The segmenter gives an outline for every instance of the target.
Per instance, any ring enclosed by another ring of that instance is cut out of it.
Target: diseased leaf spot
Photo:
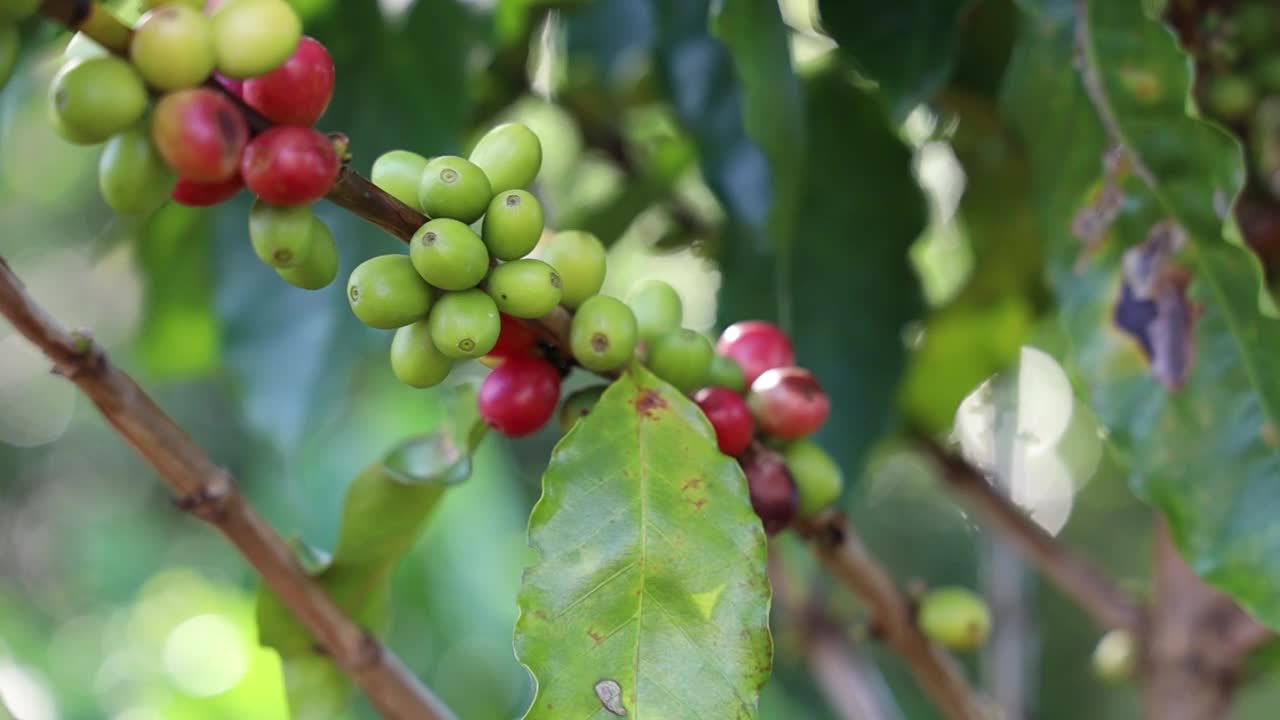
[[[634,402],[634,406],[640,415],[645,418],[652,419],[656,416],[656,411],[667,407],[666,401],[661,397],[657,391],[651,388],[643,388]]]
[[[690,501],[696,511],[700,511],[708,502],[705,498],[697,498],[697,499]]]
[[[589,627],[586,632],[592,639],[597,646],[601,644],[608,638],[604,635],[593,628]]]
[[[610,679],[598,681],[594,686],[594,691],[596,696],[607,711],[619,717],[624,717],[628,714],[623,704],[622,690],[619,683]]]
[[[1187,241],[1183,230],[1171,221],[1155,225],[1143,243],[1127,250],[1123,258],[1123,284],[1113,312],[1113,321],[1117,328],[1133,338],[1150,364],[1152,373],[1167,389],[1176,390],[1185,385],[1195,360],[1194,329],[1197,313],[1185,294],[1191,278],[1187,270],[1173,262],[1173,258]]]

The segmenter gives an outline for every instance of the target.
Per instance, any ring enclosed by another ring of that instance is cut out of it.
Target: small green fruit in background
[[[428,160],[419,154],[404,150],[392,150],[382,155],[374,162],[371,172],[371,181],[378,187],[415,210],[422,211],[418,191]]]
[[[1212,116],[1230,122],[1235,122],[1244,118],[1253,108],[1258,100],[1257,90],[1249,79],[1236,74],[1224,74],[1208,79],[1205,97],[1206,106]]]
[[[1109,683],[1121,683],[1132,678],[1137,666],[1137,649],[1132,634],[1126,630],[1119,629],[1110,631],[1101,638],[1092,656],[1092,665],[1097,677]]]
[[[212,74],[215,64],[213,37],[210,21],[201,11],[182,4],[169,4],[157,8],[143,15],[136,28],[129,49],[130,59],[148,84],[163,91],[171,91],[199,85]]]
[[[277,274],[288,283],[302,289],[317,290],[327,287],[336,279],[339,267],[339,255],[336,241],[331,231],[318,217],[313,217],[311,250],[306,260],[299,265],[289,268],[276,268]]]
[[[486,289],[497,305],[500,311],[517,318],[533,319],[543,317],[552,312],[558,305],[562,296],[561,281],[554,268],[541,260],[531,259],[521,259],[501,264],[492,270],[486,283]]]
[[[117,213],[143,215],[156,210],[168,200],[177,182],[176,175],[165,162],[153,144],[149,131],[140,125],[111,138],[104,147],[99,162],[99,187],[105,202]]]
[[[579,419],[588,415],[608,386],[604,385],[597,385],[581,389],[569,395],[563,402],[558,416],[561,433],[567,433]]]
[[[212,13],[212,37],[218,71],[231,78],[246,79],[263,75],[281,66],[296,50],[302,34],[301,20],[291,6],[283,0],[226,0]]]
[[[475,287],[485,276],[489,269],[489,257],[483,241],[469,226],[460,221],[448,218],[438,218],[425,223],[415,233],[410,243],[410,255],[414,266],[422,277],[432,285],[443,290],[458,291]]]
[[[572,320],[570,334],[571,350],[575,358],[584,368],[596,372],[607,372],[621,367],[632,358],[637,342],[637,328],[635,316],[626,304],[615,298],[603,295],[596,295],[587,299],[579,308]]]
[[[844,486],[844,477],[838,465],[824,449],[810,440],[802,439],[790,443],[783,452],[786,465],[796,484],[799,496],[798,514],[802,517],[809,517],[830,506],[839,498]]]
[[[468,224],[475,222],[483,215],[493,195],[489,180],[481,169],[466,159],[455,156],[441,156],[428,161],[421,178],[418,191],[419,203],[423,211],[431,218],[449,218]]]
[[[605,247],[593,234],[582,231],[563,231],[554,235],[539,247],[536,255],[556,269],[562,284],[562,304],[570,308],[576,308],[590,297],[598,293],[604,282],[607,268]]]
[[[314,234],[314,214],[309,205],[289,206],[275,206],[258,199],[251,209],[249,216],[249,237],[256,255],[265,263],[277,268],[287,268],[299,266],[307,260],[312,250]]]
[[[431,287],[420,276],[407,255],[394,254],[370,258],[353,270],[349,279],[347,293],[350,305],[357,318],[370,327],[381,329],[395,329],[425,318],[431,309],[433,294]]]
[[[494,301],[485,293],[477,289],[447,293],[436,302],[429,316],[430,335],[435,345],[445,356],[455,359],[476,358],[487,354],[496,344],[501,328],[499,313]]]
[[[958,651],[972,650],[984,643],[990,631],[991,623],[990,612],[984,600],[969,589],[961,587],[947,587],[929,591],[924,597],[919,606],[918,624],[926,636],[947,648]]]
[[[470,155],[470,161],[481,168],[489,178],[494,193],[529,187],[536,177],[542,164],[542,150],[540,140],[527,126],[519,123],[507,123],[495,127],[479,140]]]
[[[15,22],[26,18],[34,14],[39,7],[41,0],[0,0],[0,22]]]
[[[489,204],[485,213],[482,230],[482,237],[492,256],[502,260],[514,260],[524,257],[536,247],[544,228],[544,217],[541,205],[533,195],[523,190],[499,191]]]
[[[706,385],[712,360],[715,354],[710,341],[701,334],[689,329],[680,329],[660,336],[649,344],[647,362],[648,367],[658,376],[687,395]]]
[[[144,83],[131,64],[122,59],[114,57],[102,57],[72,62],[62,68],[55,76],[50,88],[49,100],[54,114],[70,134],[91,144],[101,142],[136,125],[141,119],[146,109],[148,98]]]
[[[640,341],[649,342],[669,332],[679,329],[682,323],[683,307],[680,296],[668,283],[655,279],[647,279],[634,284],[627,295],[627,303],[636,315]]]
[[[745,375],[740,365],[731,357],[717,353],[712,358],[707,385],[727,388],[741,394],[746,392]]]
[[[390,351],[390,360],[394,375],[404,384],[417,388],[428,388],[439,384],[447,378],[455,362],[440,352],[431,339],[430,326],[428,321],[422,320],[400,328],[395,332]]]
[[[20,48],[20,40],[16,25],[9,24],[0,19],[0,90],[4,87],[11,76],[16,66]]]

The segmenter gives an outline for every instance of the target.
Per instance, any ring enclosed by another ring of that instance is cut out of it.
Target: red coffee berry
[[[795,359],[793,347],[787,335],[774,324],[763,321],[743,321],[726,328],[717,342],[716,352],[734,359],[741,367],[748,387],[764,372],[773,368],[794,365]]]
[[[695,402],[707,417],[715,431],[718,445],[722,453],[734,457],[740,455],[750,446],[753,435],[753,424],[750,410],[741,396],[731,390],[721,387],[707,387],[698,391],[694,397]]]
[[[518,437],[529,435],[543,426],[555,412],[559,399],[561,380],[559,371],[550,362],[534,357],[513,357],[505,360],[492,371],[481,384],[477,399],[480,415],[490,427],[507,436]]]
[[[537,340],[537,334],[527,325],[504,313],[500,313],[500,319],[501,327],[499,337],[495,346],[489,353],[489,357],[500,357],[504,358],[530,356],[534,351]]]
[[[241,163],[241,173],[249,190],[270,204],[290,206],[310,203],[323,197],[336,180],[339,168],[339,158],[330,138],[312,128],[296,126],[278,126],[263,133],[252,140],[245,149]]]
[[[330,55],[322,43],[304,35],[293,54],[282,66],[262,76],[244,81],[243,97],[248,105],[277,124],[312,126],[325,112],[334,93],[335,69]]]
[[[152,137],[160,153],[179,176],[195,182],[212,183],[226,181],[236,174],[249,137],[249,129],[242,114],[233,101],[218,91],[206,88],[197,88],[168,94],[157,103],[152,117]]]
[[[235,196],[244,186],[243,179],[237,174],[227,180],[213,183],[202,183],[180,178],[177,183],[171,195],[172,199],[180,204],[195,207],[203,207],[217,205]]]
[[[797,488],[780,454],[762,445],[752,445],[738,460],[747,479],[750,498],[753,509],[761,520],[767,534],[773,535],[787,527],[796,516],[799,500]]]
[[[747,397],[747,403],[756,422],[763,432],[778,438],[793,439],[807,436],[818,430],[826,421],[830,409],[828,396],[810,371],[796,367],[783,367],[766,371],[755,380]]]

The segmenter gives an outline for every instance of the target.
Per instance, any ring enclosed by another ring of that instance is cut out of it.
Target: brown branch
[[[823,566],[866,604],[874,619],[873,631],[909,664],[919,682],[945,716],[954,720],[983,720],[987,714],[953,660],[923,635],[915,621],[915,610],[884,567],[876,560],[844,518],[833,510],[800,524],[795,528],[808,542]]]
[[[320,586],[307,575],[288,545],[239,493],[230,473],[214,464],[204,451],[125,373],[112,365],[101,349],[84,332],[69,332],[36,303],[0,256],[0,314],[53,361],[56,372],[73,382],[90,398],[113,428],[156,469],[177,494],[176,504],[217,528],[260,573],[265,583],[306,626],[329,655],[362,689],[384,717],[399,719],[453,720],[454,715],[404,668],[398,659],[363,629],[346,617]]]

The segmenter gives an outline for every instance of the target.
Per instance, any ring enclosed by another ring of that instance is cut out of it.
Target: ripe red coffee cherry
[[[180,178],[172,193],[172,199],[180,204],[195,207],[205,207],[219,204],[235,196],[244,186],[242,178],[237,174],[226,180],[212,183],[203,183]]]
[[[786,528],[796,516],[799,500],[796,486],[786,467],[783,457],[775,451],[758,444],[750,447],[738,460],[746,476],[753,509],[761,520],[767,534],[772,535]]]
[[[331,140],[322,133],[311,128],[295,126],[278,126],[263,133],[252,140],[245,149],[241,163],[241,173],[248,188],[265,201],[278,205],[295,205],[311,203],[325,195],[336,180],[339,168],[339,158]]]
[[[793,439],[807,436],[818,430],[825,422],[829,413],[829,398],[813,374],[806,369],[794,367],[783,367],[766,371],[752,383],[747,402],[758,425],[766,434],[783,439]]]
[[[764,372],[773,368],[795,365],[795,358],[792,345],[786,334],[777,326],[765,321],[743,321],[726,328],[717,342],[716,352],[734,359],[741,367],[748,387]]]
[[[265,75],[244,81],[243,96],[247,104],[275,123],[288,125],[313,125],[325,112],[333,95],[335,76],[334,62],[323,44],[313,38],[304,36],[295,51],[283,65]]]
[[[529,435],[543,426],[555,412],[559,400],[561,377],[555,366],[542,359],[530,357],[513,357],[502,362],[483,380],[478,395],[478,407],[481,415],[489,426],[507,436],[518,437]]]
[[[160,153],[180,177],[196,182],[211,183],[226,181],[236,175],[249,135],[249,129],[240,111],[230,99],[215,89],[199,88],[175,92],[165,96],[156,104],[152,120],[152,136]]]
[[[500,313],[501,328],[497,343],[493,349],[488,353],[488,357],[506,358],[527,356],[532,355],[536,346],[537,336],[535,332],[525,324],[514,318],[504,313]]]
[[[729,389],[721,387],[707,387],[698,391],[694,398],[695,402],[707,417],[715,431],[718,445],[722,453],[734,457],[740,455],[750,446],[753,435],[753,424],[749,408],[741,396]]]

